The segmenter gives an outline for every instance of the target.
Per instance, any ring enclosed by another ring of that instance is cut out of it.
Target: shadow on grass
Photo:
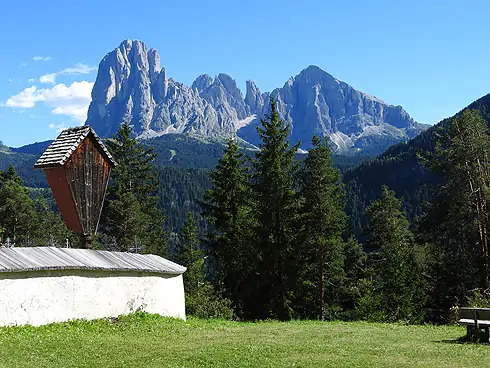
[[[433,341],[436,342],[450,344],[465,344],[484,345],[489,345],[489,342],[486,342],[466,336],[462,336],[462,337],[452,340],[445,340]]]

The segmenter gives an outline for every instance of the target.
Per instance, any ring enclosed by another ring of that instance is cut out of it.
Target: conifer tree
[[[238,144],[233,138],[227,142],[223,157],[219,159],[216,168],[211,172],[212,188],[207,191],[201,204],[203,214],[212,227],[207,235],[207,244],[211,254],[216,262],[217,282],[220,286],[224,295],[231,298],[235,306],[237,314],[242,314],[246,308],[247,298],[255,286],[249,284],[249,278],[255,261],[255,255],[251,246],[254,226],[254,218],[249,180],[249,176],[245,166],[244,154],[240,152]]]
[[[306,316],[321,319],[339,317],[334,313],[340,311],[343,286],[345,281],[344,264],[344,243],[342,235],[346,227],[345,200],[345,192],[341,181],[340,172],[332,166],[331,150],[326,140],[322,141],[318,136],[314,136],[312,140],[313,147],[304,162],[300,177],[301,217],[300,225],[302,229],[300,239],[302,248],[301,253],[301,268],[302,278],[298,292],[300,299],[306,302]]]
[[[0,227],[2,230],[1,240],[9,239],[12,244],[14,243],[18,246],[50,246],[64,245],[67,238],[71,238],[72,236],[63,223],[60,216],[48,209],[47,204],[43,198],[39,196],[34,200],[30,197],[28,189],[23,186],[23,181],[17,174],[13,166],[11,164],[7,171],[0,171]]]
[[[155,200],[155,195],[159,184],[154,171],[152,163],[156,157],[152,147],[148,148],[144,146],[132,136],[132,127],[126,122],[121,125],[113,139],[107,140],[106,145],[118,164],[111,172],[112,184],[108,189],[109,196],[126,193],[132,193],[135,197],[143,206],[148,204],[152,205]]]
[[[23,185],[23,181],[19,175],[17,173],[13,165],[11,163],[6,171],[0,171],[0,184],[8,180],[12,180],[16,183],[20,185]]]
[[[69,230],[66,227],[60,214],[53,212],[49,206],[47,200],[43,195],[37,196],[33,202],[34,208],[36,215],[34,219],[35,223],[35,234],[32,245],[39,246],[67,247],[67,241],[69,246],[79,246],[80,244],[79,237]]]
[[[111,172],[111,180],[108,190],[101,220],[101,230],[116,240],[116,250],[125,251],[132,250],[138,252],[150,253],[167,256],[167,237],[163,227],[165,218],[158,205],[158,199],[157,192],[159,184],[152,163],[156,156],[152,148],[148,148],[132,137],[132,127],[127,123],[123,123],[113,139],[107,141],[107,147],[118,164]]]
[[[256,253],[260,260],[257,267],[256,294],[255,310],[251,313],[260,319],[269,317],[286,320],[291,318],[293,312],[291,302],[293,289],[296,282],[296,259],[297,255],[295,238],[297,234],[295,227],[298,213],[298,203],[294,183],[294,178],[297,172],[297,165],[294,160],[300,142],[291,148],[288,139],[290,128],[279,116],[276,101],[271,97],[271,110],[270,115],[266,115],[266,119],[261,119],[261,125],[257,129],[261,142],[260,149],[252,163],[254,171],[252,179],[253,189],[253,197],[256,202]]]
[[[187,217],[181,232],[179,235],[179,249],[175,257],[175,261],[188,268],[187,269],[184,275],[184,286],[188,295],[196,295],[200,285],[204,283],[206,279],[206,275],[204,258],[204,254],[200,247],[200,242],[196,220],[192,214],[188,213]]]
[[[435,153],[423,157],[423,163],[431,170],[442,178],[442,182],[437,188],[436,195],[419,224],[419,232],[424,240],[432,243],[438,259],[435,269],[436,282],[433,286],[441,296],[435,303],[438,307],[446,309],[455,304],[464,305],[470,290],[479,289],[490,299],[490,130],[481,113],[475,110],[465,110],[449,121],[447,125],[438,129]]]
[[[345,283],[342,289],[343,297],[342,295],[343,319],[355,319],[355,311],[357,302],[361,294],[361,289],[362,281],[366,275],[366,267],[367,255],[364,251],[362,246],[353,235],[350,235],[344,245],[344,265]]]
[[[31,243],[36,229],[36,214],[34,208],[34,204],[26,189],[22,184],[22,181],[11,165],[7,172],[2,172],[0,176],[0,226],[4,228],[4,238],[9,238],[18,245],[27,245],[24,243]]]
[[[360,309],[368,318],[389,321],[403,320],[413,322],[417,322],[421,320],[423,312],[424,294],[422,275],[422,266],[417,262],[419,258],[413,236],[409,228],[409,224],[402,210],[401,201],[396,197],[394,192],[387,187],[383,185],[380,198],[369,207],[367,213],[370,226],[370,237],[367,244],[371,250],[369,257],[369,263],[371,267],[366,293],[360,303]]]
[[[186,267],[187,269],[183,276],[184,280],[184,288],[186,295],[186,312],[190,314],[203,318],[217,317],[230,319],[233,313],[230,307],[230,301],[226,299],[222,299],[207,279],[205,259],[205,254],[200,248],[200,244],[199,233],[196,221],[192,213],[188,213],[185,223],[179,235],[179,245],[173,259],[178,263]]]

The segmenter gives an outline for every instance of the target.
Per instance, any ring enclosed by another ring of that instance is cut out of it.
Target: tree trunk
[[[320,318],[323,322],[325,315],[325,278],[324,259],[324,255],[322,252],[320,259],[321,259],[320,272],[321,275],[320,280]]]

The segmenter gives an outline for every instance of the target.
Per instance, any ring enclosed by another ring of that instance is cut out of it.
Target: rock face
[[[105,56],[100,64],[86,123],[92,125],[100,136],[110,136],[115,133],[122,122],[128,122],[134,127],[134,131],[143,138],[170,133],[186,133],[213,139],[220,139],[236,135],[252,143],[259,143],[255,127],[269,108],[269,97],[277,98],[279,112],[284,120],[292,126],[291,140],[293,144],[300,140],[302,148],[309,148],[313,134],[330,137],[339,153],[360,152],[370,153],[381,151],[390,145],[411,138],[427,127],[417,123],[399,106],[388,105],[376,98],[358,91],[315,66],[307,67],[297,76],[288,80],[283,87],[262,94],[253,81],[247,81],[245,98],[232,77],[222,73],[214,78],[208,75],[201,75],[189,87],[170,78],[161,66],[158,52],[153,49],[148,50],[145,44],[140,41],[124,40],[120,46]]]

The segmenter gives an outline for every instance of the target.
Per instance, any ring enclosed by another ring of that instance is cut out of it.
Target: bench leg
[[[480,329],[481,332],[480,339],[481,342],[488,343],[489,341],[489,328],[487,327],[485,327]]]
[[[478,329],[474,326],[467,326],[467,338],[471,341],[488,343],[489,341],[490,334],[489,333],[489,328],[487,327],[480,328]]]

